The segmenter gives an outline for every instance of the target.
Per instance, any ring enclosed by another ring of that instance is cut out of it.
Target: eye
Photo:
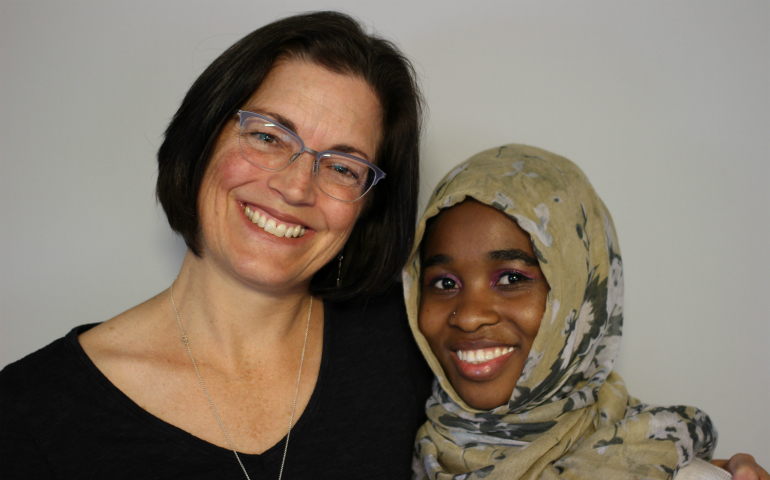
[[[279,140],[274,136],[268,133],[262,132],[255,132],[251,134],[253,139],[256,141],[264,143],[273,144]]]
[[[291,136],[285,131],[274,124],[259,120],[250,117],[241,127],[241,135],[248,145],[259,150],[264,152],[288,148],[294,148],[293,142]]]
[[[333,171],[342,176],[351,178],[352,179],[357,179],[358,175],[353,170],[343,163],[336,162],[332,164],[331,163],[330,167]]]
[[[496,285],[507,286],[513,286],[518,285],[531,279],[531,278],[519,272],[512,272],[503,272],[497,280]]]
[[[457,282],[453,279],[448,277],[442,277],[433,280],[430,286],[439,290],[450,290],[458,288]]]

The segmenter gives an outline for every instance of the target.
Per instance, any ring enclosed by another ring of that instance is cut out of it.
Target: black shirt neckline
[[[100,323],[92,323],[73,328],[65,337],[65,345],[108,397],[123,410],[155,431],[203,454],[218,457],[226,461],[236,461],[232,450],[208,442],[151,414],[136,403],[109,380],[96,366],[80,345],[77,337]],[[322,357],[316,384],[307,406],[300,417],[296,419],[291,430],[291,440],[289,444],[289,455],[291,455],[292,445],[299,445],[305,431],[311,428],[315,416],[319,413],[324,384],[331,361],[332,315],[331,302],[324,302],[324,323]],[[277,443],[261,454],[237,453],[245,464],[251,464],[255,466],[261,466],[280,462],[285,448],[286,435]]]

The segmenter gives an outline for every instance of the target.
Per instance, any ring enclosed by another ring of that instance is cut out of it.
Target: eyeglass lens
[[[279,170],[290,164],[303,150],[302,142],[294,133],[269,120],[254,116],[249,116],[241,121],[240,136],[240,146],[242,154],[249,162],[269,170]],[[354,201],[363,196],[369,190],[376,173],[367,165],[345,155],[323,152],[319,155],[316,176],[318,187],[326,194],[336,199],[347,202]]]

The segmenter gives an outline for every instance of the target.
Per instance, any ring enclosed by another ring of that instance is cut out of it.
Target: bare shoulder
[[[188,379],[179,373],[189,370],[189,359],[186,355],[168,296],[167,290],[80,335],[78,339],[86,354],[111,383],[137,404],[152,414],[182,428],[190,429],[171,414],[185,390],[179,386],[180,379]],[[187,382],[196,387],[195,382]]]
[[[120,383],[120,379],[133,374],[143,365],[156,362],[164,350],[164,342],[173,337],[162,334],[175,324],[170,322],[163,301],[167,295],[166,291],[162,293],[81,334],[78,339],[85,352],[98,368],[113,382]]]

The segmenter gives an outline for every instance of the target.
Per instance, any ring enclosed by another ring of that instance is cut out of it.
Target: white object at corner
[[[681,469],[676,476],[674,480],[731,480],[732,476],[729,472],[713,465],[706,461],[698,458],[695,458],[691,464]]]

